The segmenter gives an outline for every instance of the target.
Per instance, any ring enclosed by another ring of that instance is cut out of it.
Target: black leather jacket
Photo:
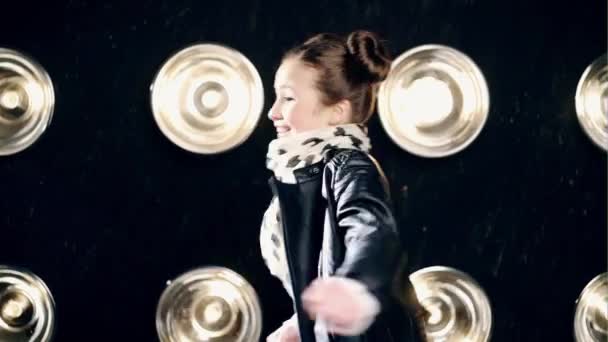
[[[286,251],[293,289],[295,310],[297,314],[302,342],[365,342],[420,341],[419,330],[414,318],[420,308],[407,275],[404,271],[405,255],[401,245],[389,197],[388,184],[380,167],[372,157],[361,151],[352,149],[332,150],[323,161],[294,171],[297,184],[281,183],[272,176],[269,182],[274,194],[279,200]],[[362,282],[379,301],[382,309],[372,326],[361,336],[340,336],[333,334],[314,334],[314,323],[304,311],[300,297],[302,292],[313,279],[322,275],[334,275],[348,277]]]

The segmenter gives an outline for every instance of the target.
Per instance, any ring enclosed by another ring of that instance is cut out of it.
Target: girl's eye
[[[292,97],[284,97],[282,98],[286,101],[292,101],[295,99]]]

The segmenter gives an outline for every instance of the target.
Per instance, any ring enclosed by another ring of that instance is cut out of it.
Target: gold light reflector
[[[577,301],[574,324],[575,337],[577,342],[603,342],[608,340],[608,273],[602,273],[588,283],[581,293]]]
[[[413,284],[417,296],[420,303],[429,313],[425,326],[425,330],[428,341],[445,342],[484,342],[489,341],[492,325],[492,315],[490,303],[483,289],[469,275],[452,268],[441,266],[433,266],[416,271],[410,275],[410,279]]]
[[[161,342],[257,342],[260,338],[262,323],[261,307],[256,293],[252,286],[242,277],[233,271],[220,267],[205,267],[188,272],[169,283],[162,295],[157,308],[156,319],[157,329]]]
[[[163,64],[151,87],[151,104],[155,120],[163,134],[176,145],[191,152],[203,154],[214,154],[224,152],[241,144],[250,136],[261,116],[264,98],[261,79],[255,67],[244,55],[234,49],[214,44],[200,44],[183,49],[172,56]]]
[[[50,123],[53,113],[55,100],[53,86],[50,78],[46,71],[33,59],[17,51],[0,48],[0,155],[10,155],[20,152],[33,144],[42,134]]]
[[[9,342],[48,342],[52,340],[55,322],[55,306],[53,298],[49,290],[43,281],[35,275],[28,271],[16,268],[0,265],[0,341]]]
[[[580,79],[577,87],[575,99],[577,116],[580,124],[590,139],[598,146],[607,151],[608,151],[608,67],[607,56],[606,54],[595,60],[590,66],[586,69]]]
[[[424,157],[442,157],[456,153],[467,147],[478,135],[483,127],[487,118],[489,107],[489,94],[485,79],[476,64],[467,56],[455,49],[439,45],[423,45],[405,52],[393,61],[388,77],[380,86],[378,101],[378,110],[383,127],[392,140],[403,149],[413,154]]]

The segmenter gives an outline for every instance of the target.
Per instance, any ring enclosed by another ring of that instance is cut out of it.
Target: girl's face
[[[288,58],[281,64],[276,73],[274,86],[276,94],[276,99],[269,112],[269,118],[273,121],[279,138],[311,130],[327,127],[332,125],[332,114],[330,108],[321,103],[321,95],[315,85],[317,74],[317,70],[302,63],[296,58]]]

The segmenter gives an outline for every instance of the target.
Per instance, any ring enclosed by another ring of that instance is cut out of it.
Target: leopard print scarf
[[[322,160],[326,152],[333,149],[342,148],[359,149],[368,152],[371,147],[370,141],[367,135],[367,130],[365,126],[357,124],[347,124],[324,128],[312,131],[303,132],[295,135],[276,139],[270,142],[267,157],[266,167],[273,171],[278,181],[286,183],[296,183],[293,170],[307,166]]]

